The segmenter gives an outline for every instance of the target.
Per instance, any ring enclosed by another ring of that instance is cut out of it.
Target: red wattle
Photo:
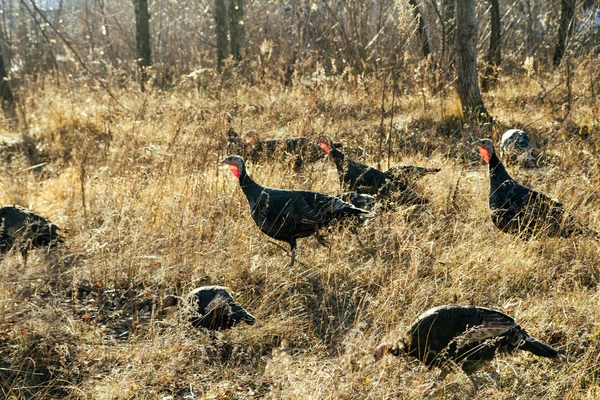
[[[320,144],[319,142],[319,146],[327,153],[331,152],[330,151],[330,150],[327,144],[321,142]]]
[[[234,165],[230,164],[228,164],[229,167],[232,172],[236,178],[240,179],[240,171],[238,167]]]
[[[486,149],[482,147],[478,147],[481,157],[489,164],[491,159],[491,155],[489,151]]]

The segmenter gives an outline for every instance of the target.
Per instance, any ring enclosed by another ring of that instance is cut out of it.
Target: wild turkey
[[[192,290],[184,299],[171,295],[166,297],[163,302],[163,308],[175,306],[186,307],[191,314],[189,320],[192,325],[197,328],[204,328],[210,330],[225,330],[233,327],[242,321],[250,325],[256,324],[256,319],[234,300],[233,296],[228,292],[227,288],[220,286],[204,286]]]
[[[379,199],[389,198],[393,193],[398,196],[397,200],[402,204],[410,205],[417,204],[427,204],[429,201],[411,189],[403,181],[394,179],[391,175],[350,159],[345,156],[343,152],[331,146],[331,139],[325,137],[319,138],[319,145],[334,161],[338,174],[341,187],[363,194],[375,195]]]
[[[320,228],[327,225],[334,219],[340,220],[353,215],[374,216],[370,212],[353,206],[333,196],[307,191],[266,188],[258,184],[247,175],[244,161],[241,157],[233,155],[221,161],[228,165],[239,181],[241,187],[249,203],[252,218],[263,233],[275,239],[289,243],[291,250],[291,265],[294,265],[296,244],[297,239],[315,234],[319,243],[326,246],[327,241],[317,232]]]
[[[534,150],[529,138],[525,132],[517,129],[509,129],[503,135],[501,141],[501,156],[509,162],[514,162],[522,165],[528,168],[532,168],[536,167],[536,158],[534,154]]]
[[[487,308],[472,306],[445,305],[430,309],[418,317],[403,337],[395,343],[391,342],[382,343],[375,349],[375,358],[379,361],[387,352],[397,356],[402,352],[419,360],[429,367],[446,368],[454,363],[459,364],[465,373],[470,374],[494,358],[497,350],[510,353],[518,349],[528,351],[540,357],[558,359],[562,356],[553,348],[533,338],[510,317],[501,312]]]
[[[361,208],[366,210],[370,210],[374,207],[377,202],[376,198],[372,196],[364,194],[361,194],[357,192],[345,192],[334,196],[343,201],[351,204],[358,208]]]
[[[562,204],[551,199],[547,196],[521,185],[511,178],[503,165],[496,155],[493,143],[490,139],[481,139],[473,144],[478,147],[481,156],[489,165],[490,182],[489,203],[492,221],[496,227],[507,233],[519,235],[526,240],[535,234],[542,234],[552,237],[569,237],[573,235],[582,235],[597,236],[597,234],[586,227],[572,215],[565,210]]]
[[[402,181],[408,184],[409,183],[426,175],[436,173],[442,170],[439,168],[430,168],[414,166],[398,165],[400,166],[394,166],[385,171],[384,173],[391,176],[395,180]]]
[[[278,156],[283,158],[288,157],[292,159],[294,169],[298,169],[306,163],[312,163],[317,161],[323,157],[322,153],[318,144],[312,140],[304,137],[290,138],[282,138],[262,140],[259,134],[253,130],[249,130],[244,136],[247,143],[246,153],[249,159],[255,162],[261,159],[272,159]],[[334,143],[334,147],[341,147],[340,143]]]
[[[26,265],[29,250],[35,248],[47,247],[52,248],[64,241],[64,237],[59,234],[60,228],[44,218],[25,208],[15,205],[7,205],[0,208],[0,225],[1,229],[0,244],[0,254],[5,254],[14,248],[22,254],[25,266]]]

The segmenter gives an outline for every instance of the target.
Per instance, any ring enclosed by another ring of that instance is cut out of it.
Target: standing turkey
[[[242,321],[250,325],[256,324],[256,319],[235,301],[233,297],[225,287],[219,286],[204,286],[192,290],[184,299],[174,296],[167,296],[163,302],[163,308],[175,306],[186,307],[191,313],[189,320],[192,325],[197,328],[204,328],[210,330],[225,330],[233,327]]]
[[[512,353],[518,349],[530,352],[538,356],[557,359],[562,357],[556,350],[532,337],[510,317],[501,312],[487,308],[472,306],[445,305],[430,309],[418,317],[402,338],[397,343],[382,343],[375,349],[375,358],[379,361],[387,352],[397,356],[402,352],[419,360],[429,367],[446,368],[454,363],[461,365],[464,373],[471,374],[493,359],[497,351]]]
[[[492,140],[482,138],[473,144],[478,147],[481,156],[489,165],[490,182],[489,203],[492,221],[496,227],[507,233],[518,235],[525,239],[538,234],[542,234],[552,237],[561,237],[565,238],[575,235],[584,235],[597,237],[597,233],[586,227],[572,215],[565,210],[562,204],[541,193],[532,190],[516,182],[508,173],[496,154]]]
[[[60,228],[46,219],[25,208],[15,205],[7,205],[0,208],[0,226],[1,230],[0,243],[0,254],[5,254],[14,248],[22,254],[25,266],[26,265],[28,256],[28,251],[34,248],[39,248],[44,247],[53,248],[64,241],[64,237],[59,234]]]
[[[501,156],[507,160],[507,162],[515,162],[529,168],[536,168],[536,158],[534,154],[534,150],[529,138],[524,131],[516,129],[510,129],[504,133],[501,139]]]
[[[333,147],[331,139],[326,137],[319,138],[319,145],[334,161],[338,174],[341,187],[360,193],[375,195],[380,199],[387,198],[394,194],[398,194],[398,199],[401,204],[409,205],[418,204],[425,204],[430,201],[412,190],[403,179],[395,179],[410,174],[408,169],[402,170],[403,167],[397,167],[392,171],[396,176],[378,170],[348,158],[339,150]],[[407,166],[406,168],[420,168]],[[436,172],[432,168],[431,172]],[[423,168],[423,171],[428,170]]]
[[[353,206],[333,196],[307,191],[266,188],[255,182],[246,172],[245,162],[241,157],[233,155],[221,161],[228,165],[236,178],[238,178],[241,187],[249,203],[251,216],[263,233],[275,239],[289,243],[291,251],[291,265],[294,265],[296,244],[297,239],[315,234],[320,244],[327,245],[324,237],[317,231],[335,219],[340,220],[354,215],[373,216],[371,212]]]

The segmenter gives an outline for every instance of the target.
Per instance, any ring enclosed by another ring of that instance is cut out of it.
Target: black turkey
[[[246,158],[254,162],[263,159],[288,158],[292,160],[292,164],[295,170],[301,167],[306,163],[313,163],[323,158],[323,154],[318,144],[314,141],[304,137],[290,138],[282,138],[261,140],[260,136],[255,130],[249,130],[244,136],[247,143],[246,152],[247,156]],[[342,146],[338,143],[334,143],[335,148]]]
[[[395,180],[403,181],[408,184],[413,181],[423,177],[427,175],[439,172],[442,169],[438,168],[431,168],[414,166],[406,165],[400,165],[391,167],[383,173],[391,176]]]
[[[503,313],[487,308],[472,306],[445,305],[430,309],[418,317],[403,337],[396,342],[382,343],[375,349],[375,358],[379,361],[387,352],[397,356],[402,352],[419,360],[429,367],[445,368],[454,364],[460,365],[466,374],[472,373],[494,358],[497,351],[511,353],[518,349],[530,352],[537,356],[558,359],[562,357],[555,349],[533,338],[510,317]]]
[[[194,327],[220,331],[232,328],[240,322],[245,322],[250,325],[256,324],[256,319],[235,301],[233,297],[225,287],[217,286],[204,286],[192,290],[184,299],[174,296],[167,296],[163,302],[163,308],[175,306],[181,307],[190,312],[189,321]]]
[[[15,205],[7,205],[0,208],[0,225],[1,229],[0,246],[0,253],[4,254],[13,249],[17,250],[22,254],[25,266],[27,262],[28,251],[34,248],[46,247],[51,248],[56,246],[64,241],[64,237],[59,234],[60,228],[46,219],[25,208]]]
[[[406,183],[401,180],[397,180],[388,174],[348,158],[339,150],[331,145],[331,139],[325,137],[319,138],[319,145],[334,161],[338,174],[341,188],[364,194],[375,195],[379,199],[384,199],[389,198],[394,195],[400,204],[410,205],[419,204],[425,204],[430,201],[408,187]]]
[[[252,218],[263,233],[275,239],[289,243],[291,250],[291,264],[294,265],[296,244],[297,239],[315,234],[319,243],[326,246],[326,241],[319,233],[319,229],[327,225],[335,219],[340,220],[354,215],[373,216],[371,212],[356,207],[341,200],[336,197],[314,192],[307,191],[266,188],[255,182],[246,172],[244,160],[236,155],[225,158],[222,162],[228,165],[239,182],[242,189],[248,201]]]
[[[514,162],[528,168],[532,168],[536,167],[536,159],[533,147],[528,136],[524,131],[516,129],[510,129],[504,133],[501,139],[501,156],[508,162]]]
[[[492,221],[496,227],[507,233],[518,235],[526,240],[536,234],[542,234],[551,237],[569,237],[575,235],[582,235],[597,236],[597,234],[589,229],[564,209],[563,205],[545,195],[532,190],[516,182],[507,172],[501,161],[497,157],[492,140],[482,139],[473,144],[478,147],[481,156],[489,165],[490,182],[489,203]]]
[[[345,192],[335,196],[343,201],[351,204],[358,208],[361,208],[367,210],[371,210],[376,204],[378,200],[374,197],[369,195],[363,194],[356,192]]]

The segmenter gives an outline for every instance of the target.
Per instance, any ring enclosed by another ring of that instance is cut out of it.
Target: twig
[[[104,89],[115,102],[115,103],[121,107],[128,112],[131,111],[121,104],[111,91],[100,79],[96,78],[94,73],[87,67],[85,63],[69,42],[52,24],[41,11],[37,6],[34,1],[31,1],[31,5],[44,21],[56,34],[73,54],[75,58],[80,65],[91,77],[94,80]],[[24,0],[20,0],[21,3],[25,5]]]

